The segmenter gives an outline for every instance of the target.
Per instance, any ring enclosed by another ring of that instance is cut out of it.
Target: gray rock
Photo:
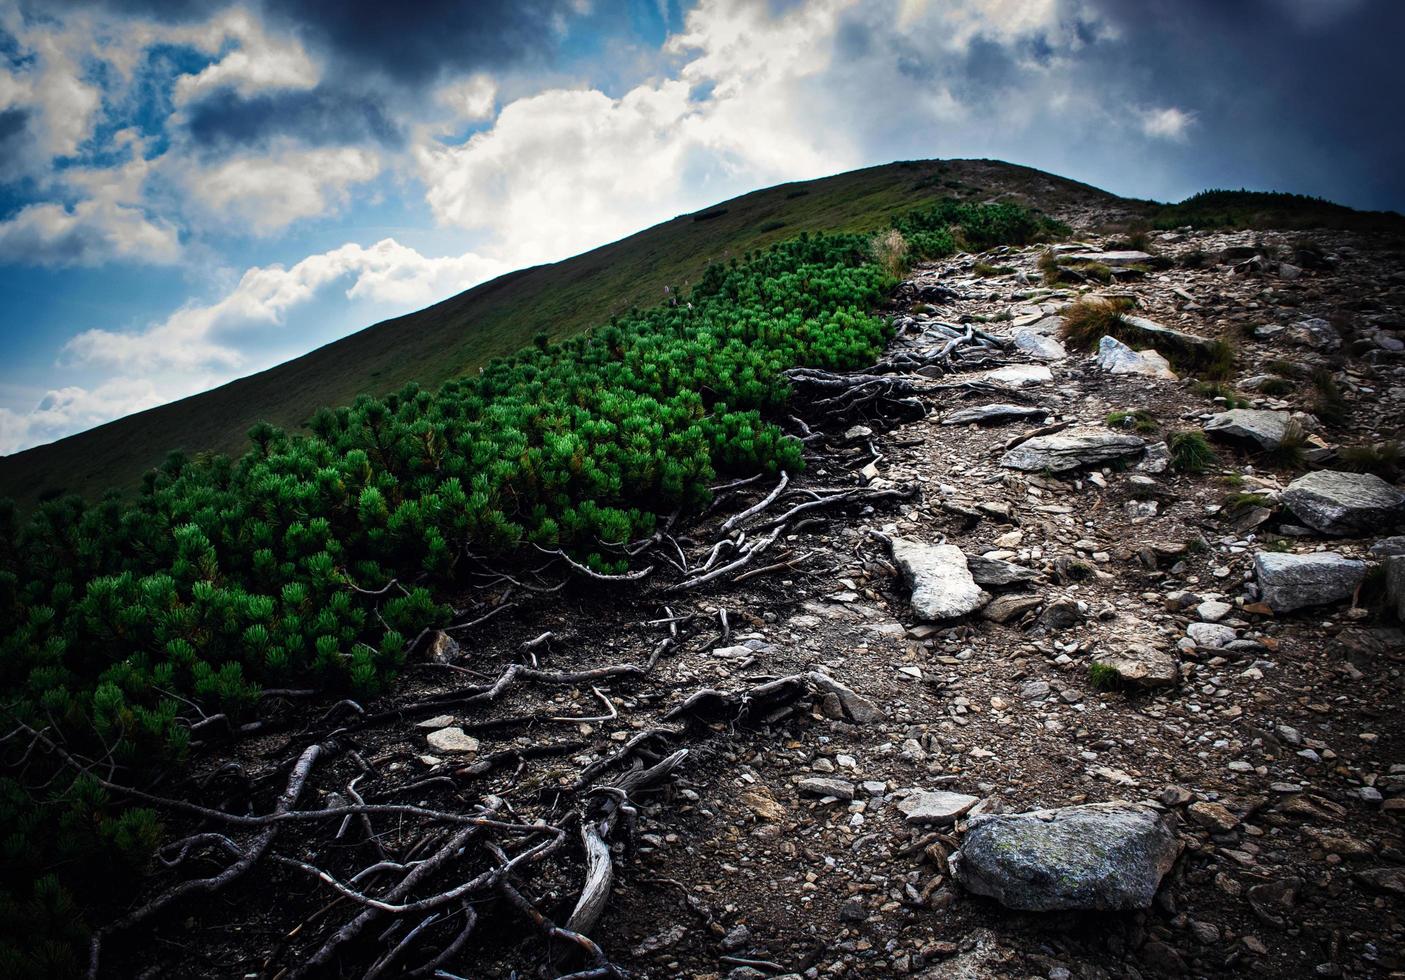
[[[1114,374],[1132,374],[1177,381],[1177,376],[1171,369],[1168,361],[1154,349],[1148,349],[1138,352],[1110,335],[1100,339],[1095,360],[1098,366]]]
[[[1259,551],[1255,556],[1255,568],[1262,599],[1276,613],[1288,612],[1299,608],[1331,603],[1350,597],[1365,576],[1366,566],[1364,562],[1348,559],[1334,552],[1321,552],[1303,555]]]
[[[850,801],[854,798],[855,792],[854,784],[845,780],[819,777],[807,777],[800,780],[797,785],[800,792],[804,795],[822,797],[832,797],[839,800]]]
[[[1216,600],[1205,600],[1196,607],[1196,611],[1202,620],[1212,623],[1216,623],[1223,619],[1233,611],[1234,607],[1227,603]]]
[[[1288,412],[1280,411],[1244,409],[1235,409],[1215,415],[1203,426],[1206,432],[1220,437],[1253,441],[1263,450],[1272,450],[1279,447],[1288,431],[1292,416]]]
[[[1135,250],[1117,250],[1113,251],[1089,251],[1072,253],[1062,257],[1065,262],[1090,262],[1115,267],[1119,267],[1140,264],[1151,260],[1152,256],[1146,252]]]
[[[1405,555],[1394,555],[1387,558],[1385,562],[1386,574],[1386,606],[1393,609],[1398,620],[1405,622]]]
[[[430,747],[436,751],[448,754],[476,753],[480,747],[479,741],[475,738],[466,734],[460,726],[452,726],[430,733],[427,737],[427,741]]]
[[[937,621],[959,617],[977,611],[989,601],[989,595],[979,588],[972,577],[964,554],[955,545],[933,545],[915,540],[896,538],[892,542],[892,553],[895,562],[903,573],[912,591],[911,603],[914,614],[921,620]]]
[[[1159,811],[1148,805],[1115,801],[1009,815],[996,814],[973,817],[960,849],[950,860],[953,873],[969,891],[994,898],[1007,908],[1035,911],[1062,910],[1125,910],[1149,908],[1161,880],[1179,853],[1179,843]]]
[[[1067,352],[1063,345],[1055,338],[1028,327],[1015,330],[1011,335],[1015,347],[1037,360],[1058,361],[1066,358]]]
[[[1302,523],[1324,534],[1344,536],[1377,532],[1391,528],[1405,517],[1405,494],[1375,474],[1323,470],[1309,473],[1293,481],[1282,495],[1282,500]]]
[[[980,801],[979,797],[954,792],[915,790],[898,803],[897,807],[909,824],[951,824],[964,815]]]
[[[1020,388],[1044,384],[1052,381],[1052,373],[1047,366],[1040,364],[1015,364],[983,372],[974,379],[1013,388]]]
[[[1002,624],[1019,618],[1043,604],[1043,600],[1040,596],[1026,595],[1002,595],[994,598],[981,612],[981,618]]]
[[[1218,649],[1234,641],[1237,637],[1236,631],[1230,627],[1215,623],[1207,622],[1194,622],[1187,627],[1187,633],[1199,648]]]
[[[1037,624],[1046,630],[1059,631],[1070,628],[1080,623],[1086,618],[1086,614],[1075,600],[1067,599],[1058,599],[1048,604],[1037,620]]]
[[[1369,551],[1372,556],[1378,558],[1386,558],[1399,555],[1405,555],[1405,534],[1379,539],[1371,545]]]
[[[1007,451],[1000,459],[1000,465],[1008,468],[1036,472],[1046,470],[1061,472],[1108,463],[1140,453],[1145,448],[1145,441],[1137,436],[1088,427],[1070,429],[1060,433],[1032,438]]]
[[[1215,343],[1212,339],[1170,328],[1147,318],[1124,313],[1121,319],[1125,325],[1141,334],[1145,341],[1154,345],[1160,342],[1168,349],[1177,348],[1183,349],[1192,348],[1207,350]]]
[[[989,587],[1001,587],[1033,581],[1039,577],[1037,571],[1007,561],[977,556],[966,556],[967,566],[975,582],[979,585]]]
[[[1163,440],[1147,445],[1143,459],[1133,468],[1139,471],[1156,474],[1164,473],[1170,466],[1172,458],[1168,445]]]
[[[1327,321],[1320,318],[1310,318],[1298,322],[1288,327],[1285,334],[1286,338],[1295,343],[1315,349],[1327,351],[1334,351],[1341,347],[1342,342],[1339,332]]]
[[[448,664],[457,660],[460,655],[460,646],[449,634],[439,629],[432,634],[428,648],[428,657],[432,662],[440,664]]]
[[[1151,688],[1175,685],[1180,679],[1179,662],[1174,655],[1143,644],[1129,644],[1119,649],[1097,653],[1090,659],[1093,665],[1115,671],[1119,679],[1124,683],[1134,687]]]
[[[817,690],[834,698],[843,716],[858,724],[866,724],[884,721],[885,715],[874,703],[860,695],[842,683],[819,671],[812,671],[806,675]]]
[[[1048,414],[1048,410],[1043,408],[1000,403],[961,409],[944,416],[940,423],[944,425],[980,424],[985,425],[1002,424],[1009,421],[1042,418]]]

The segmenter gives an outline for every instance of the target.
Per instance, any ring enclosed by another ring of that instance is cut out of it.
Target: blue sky
[[[513,268],[563,258],[678,214],[760,186],[912,157],[996,157],[1043,168],[1133,196],[1173,200],[1209,186],[1268,188],[1323,195],[1358,207],[1405,209],[1405,143],[1393,49],[1405,33],[1405,2],[1382,0],[552,0],[274,2],[0,0],[0,454],[13,452],[264,368],[386,317],[411,311]]]

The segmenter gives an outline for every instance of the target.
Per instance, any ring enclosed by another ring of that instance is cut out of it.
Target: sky
[[[459,0],[278,0],[0,0],[0,455],[14,452],[256,372],[380,320],[422,307],[515,268],[558,260],[751,189],[903,159],[986,156],[1038,167],[1130,196],[1174,201],[1207,187],[1273,189],[1320,195],[1361,208],[1405,210],[1405,120],[1397,52],[1405,32],[1403,0]]]

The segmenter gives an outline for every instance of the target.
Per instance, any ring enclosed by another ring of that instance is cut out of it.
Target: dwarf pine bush
[[[539,341],[433,393],[413,384],[391,394],[317,412],[301,436],[259,423],[242,458],[173,456],[147,475],[135,500],[50,500],[20,522],[12,505],[0,504],[0,681],[8,731],[17,720],[38,729],[79,757],[112,760],[127,783],[186,756],[195,719],[219,713],[235,725],[254,715],[261,687],[301,686],[365,696],[381,690],[425,629],[446,624],[449,611],[440,601],[466,557],[504,563],[536,546],[562,549],[602,572],[625,568],[624,545],[652,533],[659,515],[703,505],[718,475],[801,469],[802,445],[771,422],[789,398],[783,372],[797,365],[849,370],[874,361],[888,331],[871,311],[897,283],[876,261],[864,235],[802,235],[755,255],[709,267],[687,301],[629,314],[557,345]],[[122,897],[111,878],[86,873],[117,854],[127,871],[141,867],[160,834],[154,813],[116,805],[71,774],[39,773],[33,760],[0,776],[0,816],[9,834],[0,871],[0,916],[21,915],[49,868],[61,867],[59,888],[84,908]],[[926,251],[954,248],[946,224],[959,219],[967,239],[1024,241],[1047,223],[1021,208],[959,204],[910,217]],[[66,918],[23,950],[0,936],[0,968],[7,976],[46,972],[43,943],[63,945],[80,924]]]

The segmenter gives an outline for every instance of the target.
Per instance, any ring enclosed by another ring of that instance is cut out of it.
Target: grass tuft
[[[1305,450],[1308,444],[1308,434],[1300,422],[1294,419],[1287,424],[1283,438],[1276,448],[1266,451],[1264,455],[1276,466],[1291,469],[1301,469],[1305,463]]]
[[[886,231],[877,234],[871,239],[870,250],[875,262],[887,273],[897,279],[903,278],[908,270],[908,244],[901,231],[895,228],[891,228]]]
[[[1119,690],[1123,685],[1121,677],[1116,669],[1108,665],[1100,663],[1092,663],[1089,667],[1089,682],[1094,689],[1105,691]]]
[[[1159,423],[1155,415],[1150,411],[1142,409],[1127,411],[1115,411],[1108,414],[1105,419],[1107,425],[1114,428],[1129,428],[1139,433],[1150,434],[1159,430]]]
[[[1096,346],[1103,335],[1111,335],[1120,339],[1132,331],[1121,315],[1132,306],[1129,300],[1112,300],[1100,297],[1084,297],[1062,310],[1063,325],[1061,329],[1061,337],[1066,344],[1078,350],[1090,350]]]
[[[1218,462],[1218,457],[1203,432],[1196,430],[1180,430],[1169,435],[1167,441],[1172,457],[1172,468],[1178,472],[1187,473],[1203,473]]]
[[[1293,383],[1282,377],[1272,377],[1262,382],[1258,387],[1258,391],[1271,397],[1284,397],[1292,393],[1296,387]]]
[[[1399,478],[1405,470],[1401,465],[1405,457],[1399,442],[1385,442],[1376,444],[1365,444],[1343,448],[1339,451],[1338,464],[1339,468],[1352,472],[1363,473],[1371,473],[1391,482]]]

